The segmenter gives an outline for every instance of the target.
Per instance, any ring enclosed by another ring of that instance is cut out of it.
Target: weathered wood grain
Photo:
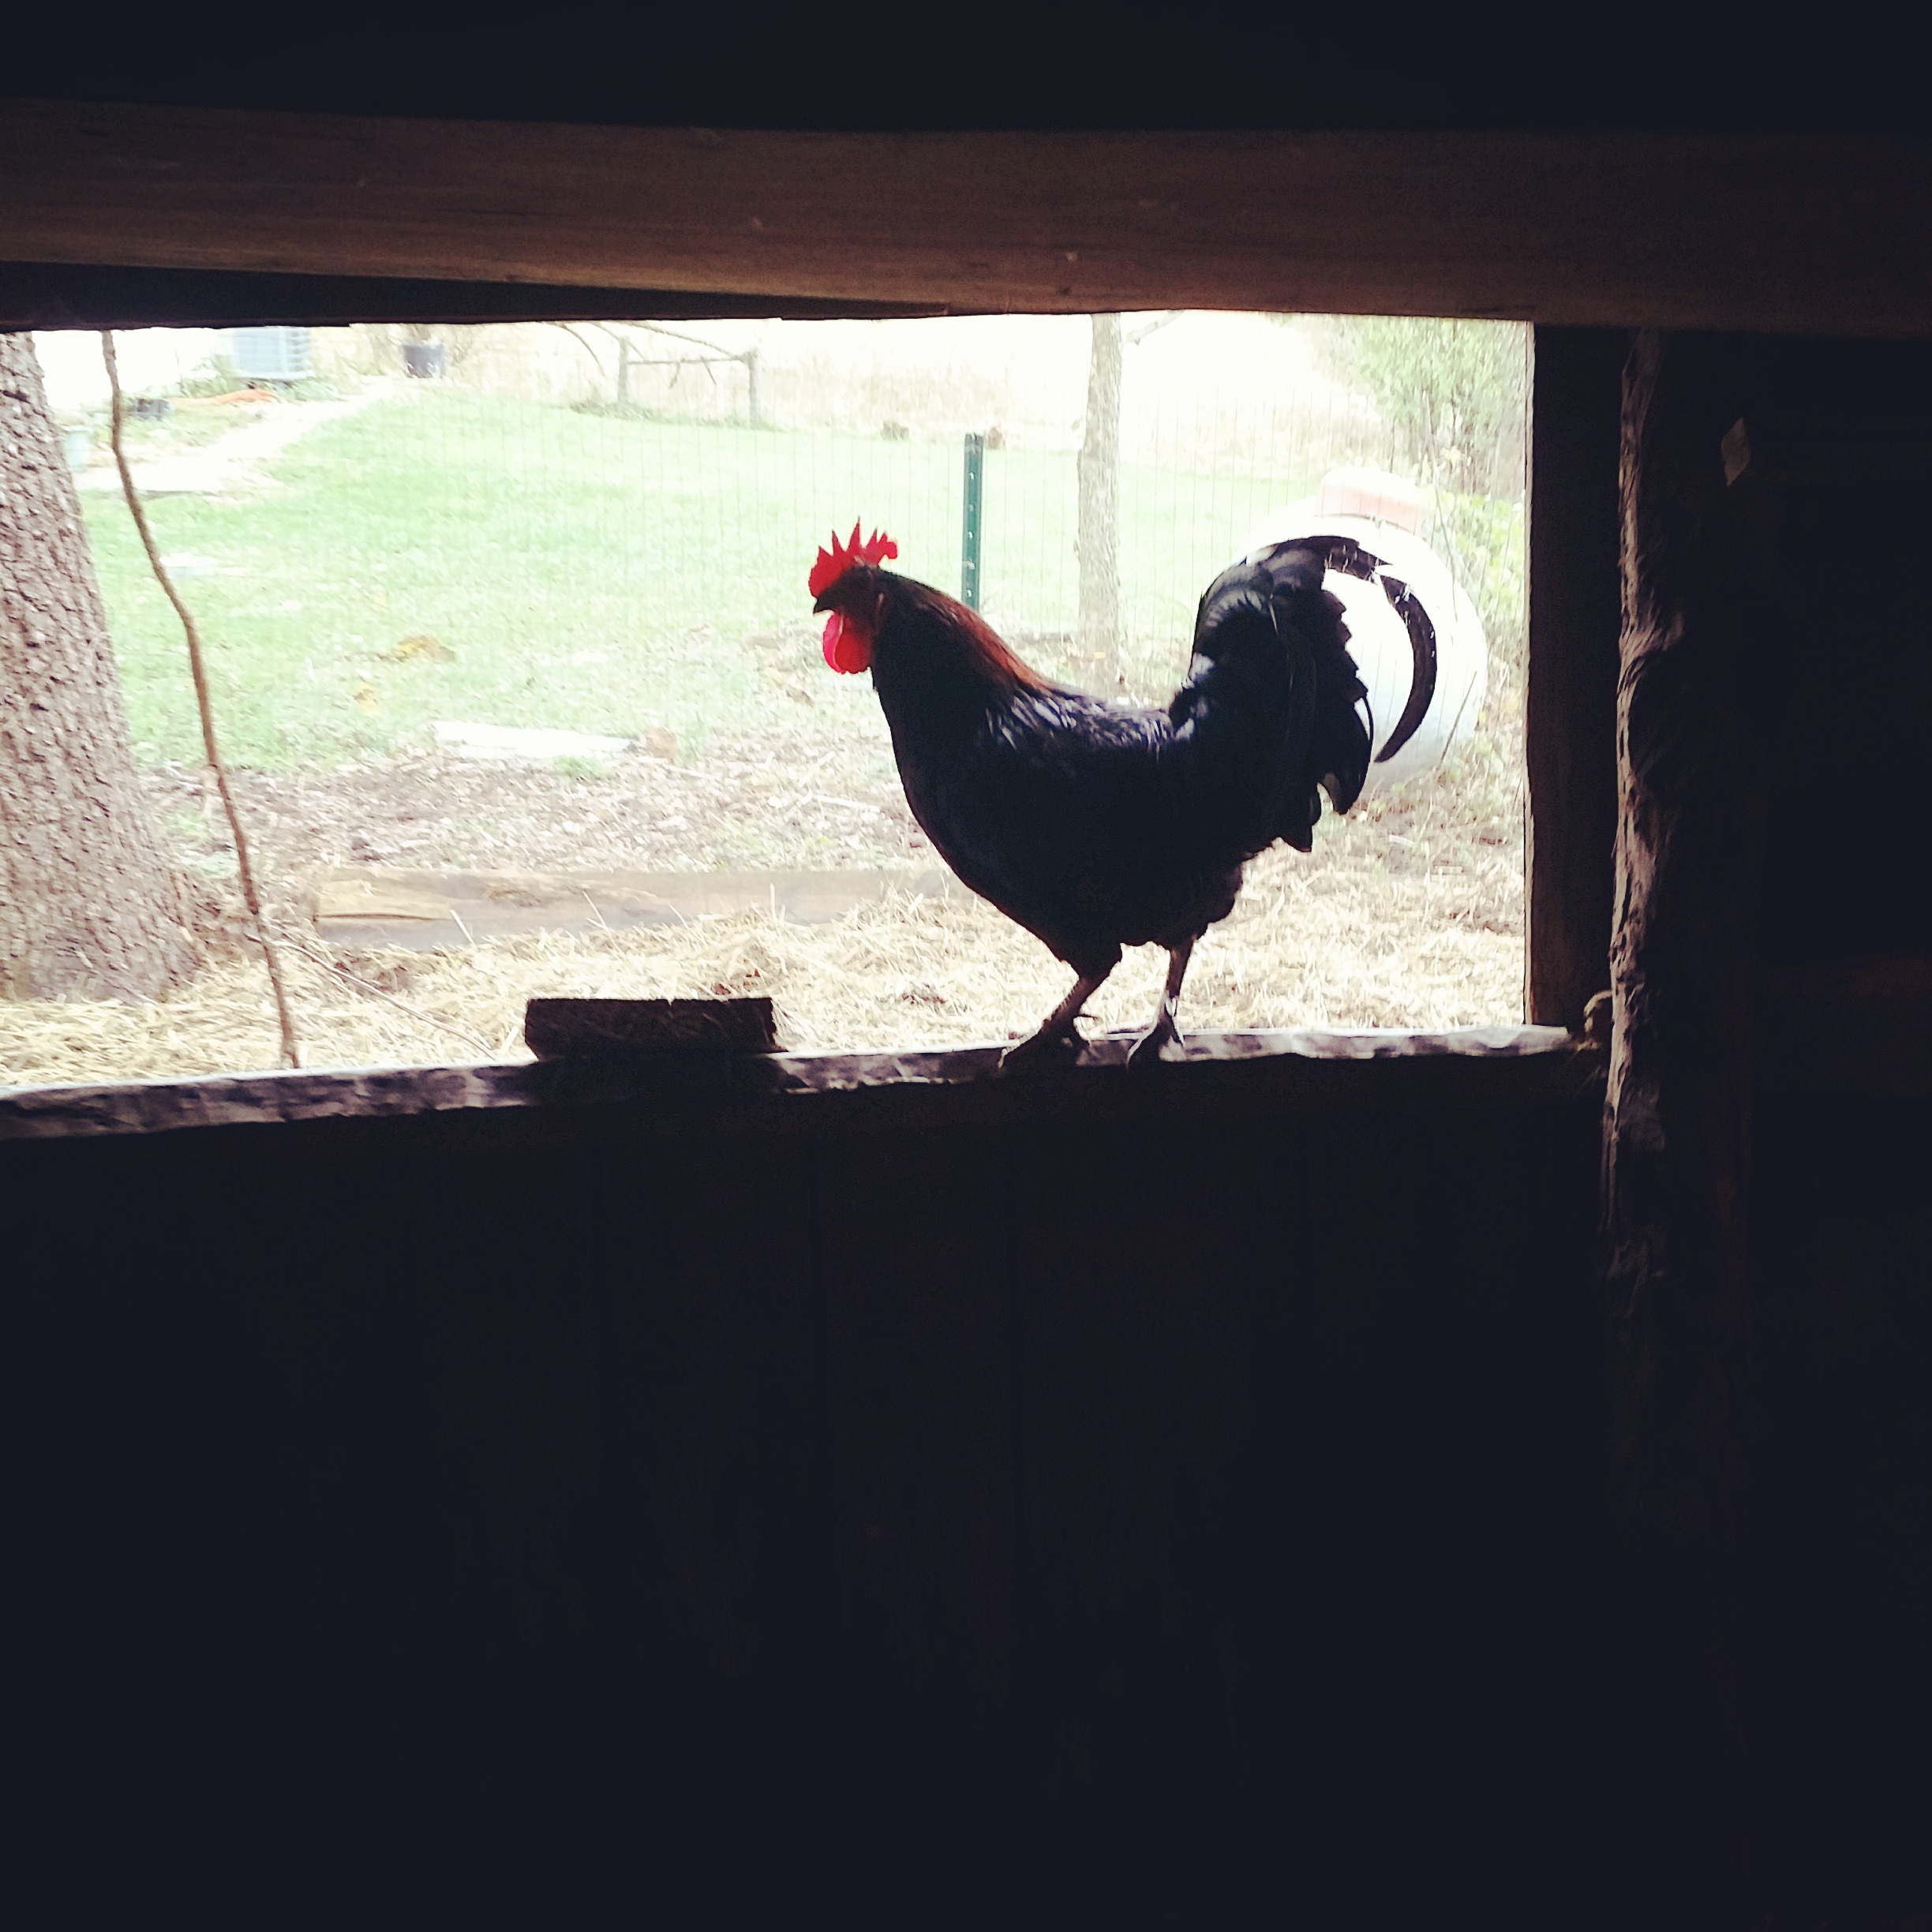
[[[1650,1759],[1628,1802],[1649,1870],[1685,1896],[1757,1900],[1750,1911],[1835,1896],[1849,1843],[1901,1899],[1917,1829],[1902,1826],[1897,1765],[1932,1709],[1920,1631],[1932,1601],[1926,1539],[1932,1465],[1919,1397],[1932,1350],[1926,1297],[1924,1104],[1932,1050],[1932,877],[1923,837],[1923,721],[1932,698],[1919,571],[1932,502],[1923,451],[1932,417],[1932,366],[1919,346],[1642,331],[1626,366],[1622,466],[1624,609],[1618,719],[1619,812],[1605,1173],[1608,1441],[1616,1543],[1614,1676],[1631,1757]]]
[[[779,1043],[773,1005],[769,997],[754,998],[685,999],[541,998],[527,1001],[524,1029],[526,1043],[539,1060],[654,1053],[769,1053]]]
[[[515,125],[13,101],[0,114],[0,260],[628,288],[667,293],[1052,312],[1191,306],[1509,316],[1581,326],[1668,325],[1911,335],[1932,327],[1932,268],[1896,238],[1924,228],[1932,203],[1932,155],[1909,140],[1817,137],[1417,133],[819,133]]]
[[[1784,655],[1789,640],[1743,530],[1744,504],[1728,490],[1720,443],[1738,411],[1742,371],[1733,344],[1643,331],[1626,369],[1623,421],[1623,623],[1618,718],[1619,811],[1605,1174],[1613,1319],[1620,1346],[1623,1507],[1653,1534],[1717,1563],[1733,1544],[1743,1360],[1748,1326],[1750,1112],[1758,1054],[1757,1001],[1765,880],[1763,748],[1753,693],[1754,657]]]
[[[1189,1035],[1189,1062],[1144,1080],[1127,1076],[1128,1035],[1090,1043],[1076,1067],[1042,1080],[1002,1079],[998,1049],[760,1055],[690,1065],[649,1065],[623,1054],[512,1065],[260,1073],[193,1080],[0,1091],[0,1140],[167,1132],[196,1128],[470,1111],[567,1111],[627,1103],[676,1133],[696,1110],[717,1116],[736,1110],[783,1118],[811,1096],[867,1095],[878,1103],[949,1094],[956,1113],[1006,1118],[1095,1110],[1144,1112],[1256,1100],[1315,1106],[1520,1103],[1575,1095],[1598,1073],[1601,1052],[1552,1028],[1500,1027],[1438,1033],[1285,1032]]]

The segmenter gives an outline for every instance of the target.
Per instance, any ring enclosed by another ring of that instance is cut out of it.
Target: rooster
[[[1348,649],[1339,601],[1323,589],[1326,554],[1321,544],[1289,542],[1222,572],[1200,601],[1187,678],[1165,711],[1123,706],[1054,684],[1022,662],[977,612],[938,590],[882,567],[898,548],[878,532],[862,543],[859,527],[819,553],[809,578],[828,665],[842,674],[871,670],[911,811],[938,852],[962,882],[1042,941],[1076,974],[1074,987],[1035,1033],[1002,1056],[1004,1071],[1078,1050],[1077,1017],[1131,944],[1159,944],[1170,955],[1165,988],[1153,1023],[1130,1051],[1131,1067],[1185,1057],[1177,1020],[1181,991],[1193,945],[1235,904],[1245,862],[1279,839],[1307,852],[1323,788],[1339,812],[1354,803],[1368,769],[1371,739],[1359,709],[1367,695]]]

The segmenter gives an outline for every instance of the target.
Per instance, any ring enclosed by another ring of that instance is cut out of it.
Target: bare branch
[[[600,358],[591,344],[578,333],[577,325],[567,321],[556,321],[549,324],[564,331],[576,341],[590,358],[601,380],[606,372]]]
[[[125,399],[120,382],[113,331],[103,331],[101,339],[111,399],[111,445],[128,507],[156,578],[183,626],[208,764],[213,772],[234,844],[242,893],[262,949],[276,1007],[284,1060],[292,1069],[301,1065],[294,1024],[277,953],[268,934],[245,831],[219,747],[201,642],[193,617],[164,565],[133,478],[124,444]]]
[[[743,361],[747,352],[732,352],[714,343],[652,322],[640,322],[632,325],[650,332],[687,343],[707,350],[720,360]]]

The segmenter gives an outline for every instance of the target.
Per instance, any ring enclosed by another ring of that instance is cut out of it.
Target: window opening
[[[518,1057],[527,997],[769,994],[794,1045],[852,1047],[979,1043],[1029,1033],[1067,987],[1065,968],[948,874],[910,813],[871,680],[827,671],[805,579],[817,548],[859,518],[899,542],[898,570],[957,597],[965,564],[967,438],[978,438],[979,609],[1017,655],[1047,677],[1125,702],[1163,706],[1183,676],[1200,594],[1230,560],[1291,536],[1320,541],[1356,641],[1376,730],[1368,782],[1347,818],[1324,812],[1307,857],[1279,846],[1252,863],[1237,908],[1196,949],[1180,1017],[1187,1031],[1301,1024],[1428,1028],[1521,1019],[1522,694],[1528,331],[1507,324],[1183,313],[895,322],[542,324],[125,332],[119,337],[132,455],[163,551],[206,635],[223,738],[292,962],[309,1061],[332,1065]],[[210,1072],[275,1065],[276,1031],[257,966],[234,935],[234,859],[201,773],[181,642],[114,486],[97,338],[56,332],[35,339],[98,573],[145,799],[193,892],[204,964],[159,1003],[0,1002],[0,1085]],[[1130,954],[1088,1012],[1088,1031],[1146,1024],[1166,962],[1148,948]],[[1111,547],[1112,609],[1083,604],[1082,531]],[[1113,427],[1095,436],[1095,369],[1115,361]]]

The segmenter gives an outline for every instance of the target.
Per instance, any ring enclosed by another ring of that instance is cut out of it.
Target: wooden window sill
[[[1129,1076],[1125,1035],[1092,1041],[1074,1065],[1039,1075],[1001,1078],[994,1046],[923,1051],[816,1052],[645,1061],[617,1057],[489,1065],[258,1073],[189,1079],[0,1090],[0,1140],[151,1133],[206,1127],[515,1110],[554,1114],[612,1107],[670,1128],[688,1128],[709,1117],[721,1124],[816,1124],[826,1118],[811,1101],[940,1106],[993,1119],[1039,1114],[1157,1111],[1193,1105],[1333,1107],[1548,1104],[1582,1097],[1597,1080],[1603,1058],[1599,1047],[1551,1027],[1503,1025],[1432,1032],[1301,1029],[1189,1035],[1188,1061]]]

